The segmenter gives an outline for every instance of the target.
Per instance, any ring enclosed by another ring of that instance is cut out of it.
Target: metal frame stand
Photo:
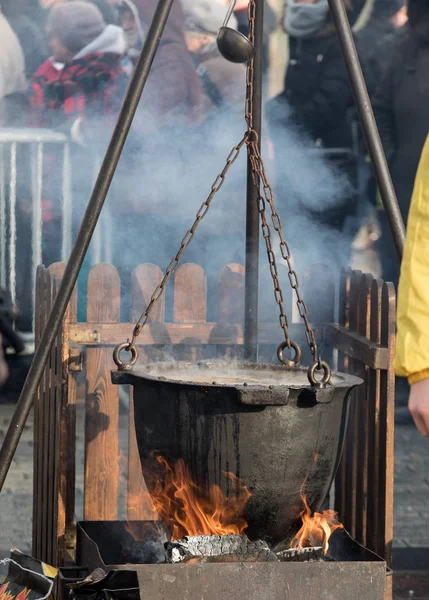
[[[364,133],[367,145],[380,193],[400,260],[402,259],[405,237],[405,229],[384,151],[376,123],[365,81],[363,75],[348,17],[343,0],[328,0],[345,62],[359,117]]]
[[[3,486],[28,416],[57,333],[63,319],[118,163],[153,62],[170,10],[174,0],[159,0],[144,46],[141,53],[98,177],[68,262],[48,320],[37,348],[14,414],[0,452],[0,492]],[[329,0],[330,6],[346,63],[357,107],[382,198],[399,255],[402,256],[405,234],[404,226],[366,88],[343,0]],[[257,336],[257,310],[259,225],[258,221],[257,190],[248,177],[246,240],[246,293],[245,338],[246,358],[256,360]],[[257,0],[257,12],[255,30],[255,73],[253,115],[254,129],[261,135],[262,65],[263,0]]]
[[[113,133],[74,245],[67,263],[64,274],[49,317],[36,351],[0,452],[0,492],[4,483],[30,411],[53,344],[63,319],[102,209],[121,155],[145,85],[174,0],[159,0],[144,46],[141,52]]]
[[[248,155],[247,178],[246,224],[245,298],[244,335],[244,346],[245,360],[257,362],[258,306],[259,280],[259,230],[260,226],[258,204],[259,188],[254,184],[251,161]],[[255,53],[254,63],[253,100],[253,127],[258,135],[258,145],[261,150],[262,118],[262,86],[263,50],[264,0],[255,0],[256,5],[254,41]]]

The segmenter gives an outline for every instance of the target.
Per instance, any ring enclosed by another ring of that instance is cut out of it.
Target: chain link
[[[188,247],[192,240],[199,224],[205,216],[210,208],[211,203],[214,197],[223,185],[226,176],[231,166],[237,159],[241,150],[247,139],[247,132],[238,145],[234,146],[227,158],[224,168],[214,181],[209,196],[201,206],[196,214],[195,220],[192,226],[186,233],[182,240],[180,247],[176,255],[169,264],[162,280],[156,288],[152,295],[149,303],[146,309],[138,320],[134,329],[132,338],[125,350],[130,351],[134,347],[135,341],[148,321],[155,304],[163,294],[166,285],[169,279],[177,269],[184,251]]]
[[[168,266],[162,280],[153,293],[146,309],[136,323],[131,340],[115,348],[114,359],[120,369],[128,369],[136,362],[137,351],[135,347],[135,341],[148,321],[155,304],[162,295],[169,279],[178,268],[183,252],[190,243],[200,222],[206,215],[213,199],[222,186],[229,169],[236,160],[242,148],[246,144],[251,165],[253,182],[258,191],[258,209],[261,219],[262,234],[265,241],[270,271],[273,280],[275,300],[279,307],[279,322],[285,337],[285,342],[279,346],[279,355],[282,355],[284,345],[295,351],[295,361],[285,361],[289,364],[296,364],[302,355],[299,346],[290,339],[288,318],[284,309],[284,299],[279,277],[276,259],[272,246],[271,229],[266,216],[267,202],[270,208],[272,226],[279,236],[281,254],[287,265],[290,285],[295,292],[298,311],[305,324],[307,342],[313,357],[313,381],[314,379],[314,369],[326,368],[318,355],[314,332],[309,322],[306,304],[300,294],[298,277],[293,267],[289,246],[284,238],[281,219],[275,208],[275,200],[273,191],[268,181],[264,163],[259,148],[259,137],[253,126],[253,102],[254,58],[248,62],[246,73],[245,119],[247,124],[247,131],[238,145],[233,147],[226,161],[224,168],[214,181],[209,195],[198,211],[194,222],[183,238],[179,250]],[[254,45],[255,33],[256,5],[255,0],[250,0],[248,6],[249,31],[248,35],[250,42]],[[119,355],[121,350],[132,352],[132,363],[123,363]]]
[[[298,277],[293,267],[289,247],[283,235],[281,219],[275,208],[275,200],[273,191],[267,179],[265,167],[259,148],[259,142],[257,133],[253,128],[253,88],[254,58],[247,65],[246,88],[245,117],[248,127],[248,134],[247,141],[249,157],[251,165],[253,182],[258,191],[258,208],[261,219],[262,234],[265,241],[270,271],[274,286],[274,296],[279,308],[279,320],[288,348],[291,348],[288,319],[284,309],[284,300],[279,278],[277,264],[271,241],[271,230],[266,217],[266,202],[270,206],[272,226],[279,236],[281,254],[287,265],[290,285],[295,292],[298,311],[305,324],[307,342],[314,360],[320,366],[320,360],[313,330],[309,322],[307,307],[300,294]],[[249,31],[249,40],[254,44],[256,9],[255,0],[250,0],[248,7]],[[263,190],[263,196],[261,192],[261,183]]]

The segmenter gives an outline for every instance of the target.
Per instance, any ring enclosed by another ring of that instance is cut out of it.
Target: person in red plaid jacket
[[[122,61],[126,48],[125,35],[120,27],[106,24],[100,11],[93,3],[79,0],[73,0],[54,7],[48,17],[47,27],[52,54],[51,58],[42,64],[31,79],[29,91],[30,107],[30,127],[54,129],[69,135],[72,141],[72,166],[71,171],[74,229],[77,228],[90,195],[100,158],[104,153],[115,124],[128,83],[129,77],[122,65]],[[43,210],[42,217],[44,225],[44,261],[49,264],[59,259],[59,241],[58,230],[61,225],[62,174],[63,170],[61,155],[46,151],[44,158]]]
[[[32,78],[30,88],[31,126],[52,128],[71,134],[73,140],[84,147],[89,139],[94,140],[94,126],[99,134],[105,136],[107,121],[113,127],[117,115],[128,83],[128,76],[122,66],[122,58],[126,50],[126,42],[122,29],[114,25],[106,25],[101,13],[96,6],[88,2],[77,0],[59,5],[52,10],[48,18],[48,31],[51,43],[52,57],[40,66]]]

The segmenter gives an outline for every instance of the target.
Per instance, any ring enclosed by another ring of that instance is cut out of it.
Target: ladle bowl
[[[236,30],[224,26],[219,29],[217,40],[217,44],[219,51],[224,58],[229,61],[235,63],[245,63],[254,58],[255,54],[255,48],[248,38]]]

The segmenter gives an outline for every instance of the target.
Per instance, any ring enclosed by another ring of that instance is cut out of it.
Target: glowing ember
[[[304,509],[301,514],[302,522],[302,526],[292,541],[290,547],[300,549],[308,547],[323,547],[324,554],[327,554],[329,547],[329,540],[334,531],[344,527],[337,519],[337,513],[332,510],[326,510],[321,513],[315,512],[313,517],[305,497],[302,493],[301,497],[304,504]]]
[[[201,490],[193,481],[189,469],[180,458],[172,468],[162,456],[156,459],[165,471],[164,482],[157,481],[154,490],[151,494],[153,504],[160,517],[172,532],[172,539],[179,539],[185,536],[243,534],[248,524],[242,517],[242,512],[251,495],[247,488],[241,485],[239,479],[229,472],[225,474],[231,481],[235,487],[236,494],[232,497],[225,497],[218,485],[212,485],[206,497]]]

